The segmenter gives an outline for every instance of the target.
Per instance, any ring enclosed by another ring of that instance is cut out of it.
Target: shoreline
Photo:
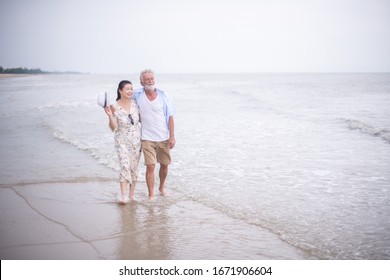
[[[90,75],[87,73],[69,72],[51,72],[49,73],[9,73],[0,73],[0,79],[13,78],[26,77],[33,76],[52,75]]]
[[[23,77],[29,76],[40,75],[38,74],[15,74],[1,73],[0,75],[0,79],[10,78],[14,78]]]

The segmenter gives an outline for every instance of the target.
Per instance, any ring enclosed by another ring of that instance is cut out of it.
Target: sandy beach
[[[223,215],[212,209],[202,206],[182,197],[178,194],[173,194],[168,198],[159,198],[153,202],[148,202],[145,196],[138,201],[122,206],[111,200],[95,200],[91,194],[98,192],[108,193],[116,186],[116,182],[102,182],[92,181],[88,182],[44,183],[0,187],[0,217],[1,225],[0,258],[4,260],[21,259],[93,260],[98,259],[243,259],[302,259],[306,256],[268,232],[253,225],[253,230],[242,232],[240,222]],[[271,248],[277,248],[280,252],[280,247],[284,248],[284,255],[276,255]],[[222,236],[229,236],[234,242],[218,238]],[[147,189],[144,184],[140,184],[139,188]],[[248,248],[248,242],[256,246]]]
[[[25,77],[31,75],[29,74],[0,74],[0,79],[8,78],[12,78]]]

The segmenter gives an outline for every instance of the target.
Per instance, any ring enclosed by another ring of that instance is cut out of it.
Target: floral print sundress
[[[137,181],[138,173],[138,165],[141,153],[141,143],[140,139],[141,135],[141,125],[138,105],[134,99],[131,102],[130,114],[117,104],[114,105],[115,109],[114,117],[116,117],[118,125],[114,137],[115,148],[118,155],[120,170],[119,178],[120,182],[129,182],[131,185],[133,181]]]

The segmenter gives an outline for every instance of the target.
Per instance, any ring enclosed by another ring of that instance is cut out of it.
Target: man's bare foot
[[[161,187],[160,186],[159,191],[160,196],[167,196],[167,192],[165,191],[165,187]]]

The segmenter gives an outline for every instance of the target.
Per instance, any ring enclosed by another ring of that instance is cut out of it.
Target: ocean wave
[[[363,122],[358,120],[350,119],[342,119],[343,122],[346,123],[348,128],[352,130],[356,130],[374,137],[378,137],[385,141],[386,143],[390,144],[390,130],[388,129],[377,127]]]
[[[57,109],[66,107],[73,108],[85,107],[87,106],[96,105],[89,99],[83,99],[81,100],[75,101],[57,102],[53,102],[42,105],[38,107],[38,110],[43,111],[41,110],[48,109]]]
[[[38,108],[31,106],[27,106],[24,108],[17,109],[11,108],[13,109],[6,112],[4,112],[4,111],[0,113],[0,118],[4,118],[4,119],[8,118],[12,118],[17,116],[21,116],[21,115],[25,116],[37,110]]]
[[[96,159],[98,163],[112,170],[119,172],[120,170],[119,165],[117,159],[117,155],[115,150],[113,141],[110,136],[109,141],[107,141],[104,139],[97,140],[85,139],[80,139],[76,136],[68,132],[63,131],[57,128],[55,129],[51,124],[45,123],[41,125],[46,129],[52,132],[52,136],[56,139],[62,142],[70,145],[79,150],[87,153],[95,159]],[[139,182],[145,182],[145,172],[143,168],[139,168],[138,173],[139,171]],[[143,163],[142,157],[140,161],[140,167]]]
[[[16,109],[12,108],[12,110],[6,111],[4,113],[4,111],[0,113],[0,118],[11,118],[20,115],[24,115],[33,113],[37,112],[41,113],[45,111],[61,109],[76,109],[88,107],[92,108],[96,106],[95,102],[87,99],[78,101],[56,102],[52,102],[42,105],[35,105],[37,106],[32,105],[26,106],[22,108]]]
[[[67,133],[57,128],[54,128],[51,124],[47,123],[43,123],[42,127],[52,132],[52,136],[56,139],[64,143],[69,144],[77,149],[81,151],[86,152],[96,159],[100,164],[116,171],[119,171],[116,159],[111,150],[105,151],[101,148],[106,144],[96,142],[92,143],[87,140],[83,140],[69,133]]]

